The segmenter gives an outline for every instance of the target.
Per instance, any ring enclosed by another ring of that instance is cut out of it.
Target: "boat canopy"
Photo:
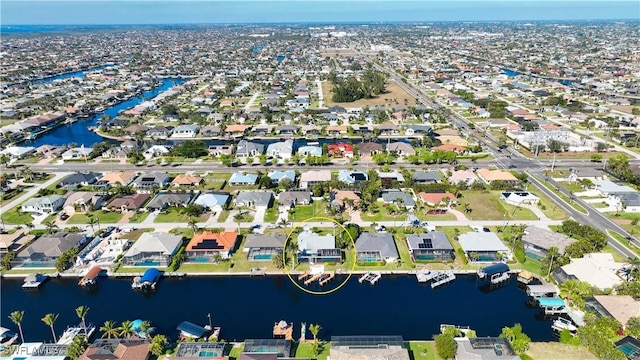
[[[541,294],[539,293],[548,294],[546,293],[553,294],[559,294],[559,292],[558,288],[553,285],[528,285],[527,288],[527,292],[533,294]]]
[[[208,330],[203,327],[197,325],[187,321],[184,321],[179,324],[177,328],[180,332],[186,336],[196,338],[200,338],[204,336],[209,330]]]
[[[155,282],[158,278],[160,273],[158,269],[154,268],[149,268],[151,269],[147,269],[140,280],[141,283],[150,282]]]
[[[566,306],[566,305],[563,299],[559,298],[539,298],[538,301],[540,305],[540,306],[547,307],[551,307]]]
[[[490,276],[495,274],[500,273],[508,272],[510,269],[507,264],[501,263],[496,263],[485,267],[481,269],[481,273],[482,272]]]

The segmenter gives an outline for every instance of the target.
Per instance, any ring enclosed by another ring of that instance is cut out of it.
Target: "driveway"
[[[254,220],[253,222],[256,223],[263,223],[264,221],[264,217],[266,213],[267,208],[265,207],[256,207],[256,210]]]

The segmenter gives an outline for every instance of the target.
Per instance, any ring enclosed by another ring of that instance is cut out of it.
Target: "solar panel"
[[[193,247],[193,249],[204,250],[217,250],[225,248],[216,241],[218,240],[212,239],[205,239]]]
[[[401,336],[332,336],[331,341],[332,347],[339,348],[378,348],[401,347],[404,345],[403,340]]]

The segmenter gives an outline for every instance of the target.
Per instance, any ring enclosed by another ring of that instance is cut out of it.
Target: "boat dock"
[[[97,278],[103,270],[102,268],[98,267],[92,267],[84,276],[84,277],[79,280],[78,285],[83,287],[96,285],[96,282]]]
[[[319,281],[320,286],[323,286],[335,278],[335,272],[331,271],[330,272],[324,273],[321,277]]]
[[[442,285],[446,284],[455,280],[456,278],[455,274],[451,271],[444,271],[442,272],[438,272],[432,279],[431,287],[432,289]]]
[[[546,297],[542,298],[537,298],[538,306],[544,310],[545,315],[558,315],[566,313],[567,309],[566,304],[563,299],[555,297]]]
[[[309,278],[304,281],[304,284],[307,285],[308,285],[313,282],[320,279],[323,275],[325,273],[316,273]]]
[[[266,268],[251,268],[250,271],[250,276],[266,276]]]
[[[298,275],[298,280],[301,281],[305,279],[310,276],[312,275],[307,271],[304,272]]]
[[[418,282],[420,283],[424,283],[429,281],[433,279],[433,278],[436,273],[432,271],[428,270],[424,271],[425,270],[422,270],[415,273]]]
[[[530,283],[535,279],[534,275],[530,272],[525,270],[518,272],[517,281],[520,283],[524,285],[528,285]]]
[[[367,272],[358,279],[359,283],[363,283],[364,281],[368,282],[372,285],[375,285],[376,283],[381,277],[382,276],[380,272]]]
[[[27,289],[38,289],[49,277],[50,276],[43,274],[37,273],[35,274],[30,274],[25,277],[24,282],[22,286],[22,288]]]
[[[274,324],[273,331],[273,337],[276,338],[288,340],[293,340],[293,323],[287,323],[286,321],[282,320]]]
[[[162,275],[158,269],[154,268],[151,268],[146,270],[142,277],[136,276],[133,280],[131,287],[135,290],[143,290],[148,289],[155,290],[155,285],[156,287],[157,282]]]
[[[534,298],[551,297],[558,297],[560,293],[559,289],[553,285],[528,285],[526,291],[527,295]]]

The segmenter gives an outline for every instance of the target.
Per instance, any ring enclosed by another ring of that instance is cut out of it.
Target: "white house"
[[[164,156],[170,153],[170,149],[167,147],[163,145],[153,145],[143,152],[143,155],[146,160],[152,160],[152,159]]]
[[[56,211],[60,209],[64,205],[65,201],[65,197],[59,195],[54,194],[30,199],[21,205],[21,211],[26,212],[35,212],[48,213]]]
[[[293,140],[290,139],[285,141],[273,143],[268,145],[266,153],[268,157],[269,156],[279,159],[287,160],[291,158],[293,154]]]
[[[618,263],[614,261],[612,254],[608,253],[589,253],[580,258],[570,259],[570,263],[553,272],[556,279],[564,279],[574,277],[581,281],[586,282],[599,289],[603,290],[607,288],[613,288],[623,282],[623,279],[618,275],[620,271],[626,265],[623,263]]]
[[[506,202],[513,205],[518,206],[525,204],[536,204],[541,200],[533,194],[528,192],[515,191],[513,192],[501,192],[501,199]]]
[[[1,151],[0,150],[0,154],[9,156],[10,159],[20,159],[25,157],[32,153],[36,151],[35,147],[29,146],[25,147],[19,146],[10,146],[5,149]]]
[[[198,125],[194,124],[190,124],[186,125],[180,125],[174,128],[172,133],[171,138],[194,138],[198,133],[199,129]]]

